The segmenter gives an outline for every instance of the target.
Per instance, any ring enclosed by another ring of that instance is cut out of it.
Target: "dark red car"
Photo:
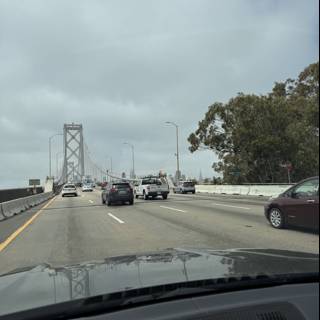
[[[289,225],[314,229],[319,230],[319,177],[313,177],[302,181],[275,198],[270,200],[265,206],[265,215],[273,227],[280,229]]]

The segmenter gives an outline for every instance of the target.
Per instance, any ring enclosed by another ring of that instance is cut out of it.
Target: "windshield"
[[[52,0],[0,0],[0,295],[0,310],[23,310],[44,303],[54,304],[105,292],[118,292],[175,283],[211,279],[251,277],[263,274],[270,276],[313,273],[317,267],[319,246],[319,1],[185,0]],[[5,301],[11,308],[5,309]]]

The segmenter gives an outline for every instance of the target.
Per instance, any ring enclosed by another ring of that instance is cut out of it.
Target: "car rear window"
[[[144,180],[142,181],[142,185],[149,185],[153,184],[157,185],[161,185],[162,183],[160,180],[156,179],[147,179],[149,180]]]
[[[183,185],[185,187],[193,187],[194,185],[194,183],[192,182],[184,182]]]
[[[65,185],[64,188],[67,189],[75,189],[75,185]]]
[[[125,189],[130,188],[130,184],[126,183],[121,183],[123,184],[113,184],[113,188],[114,187],[118,189]]]

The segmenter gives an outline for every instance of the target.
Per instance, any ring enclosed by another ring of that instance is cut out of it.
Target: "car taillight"
[[[110,189],[110,192],[116,192],[117,190],[117,188],[114,188],[114,187]]]

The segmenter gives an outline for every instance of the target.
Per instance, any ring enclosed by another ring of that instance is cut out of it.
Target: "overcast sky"
[[[130,149],[122,143],[126,141],[135,144],[137,174],[155,173],[162,169],[170,173],[175,172],[175,129],[163,123],[172,120],[180,125],[181,151],[181,170],[188,176],[198,177],[201,168],[203,176],[213,176],[212,164],[215,158],[212,152],[189,153],[187,139],[188,135],[197,128],[198,121],[202,119],[209,105],[216,101],[226,101],[239,92],[263,94],[270,91],[274,82],[297,76],[304,67],[318,60],[318,1],[271,0],[267,1],[247,0],[222,1],[214,0],[120,0],[83,1],[79,0],[48,0],[28,1],[0,0],[0,188],[25,186],[29,178],[44,178],[48,173],[48,137],[62,130],[64,123],[82,123],[84,127],[84,136],[92,158],[103,167],[107,165],[106,156],[113,156],[114,172],[130,171],[131,165]],[[62,150],[61,137],[53,139],[53,171],[55,174],[56,154]]]

